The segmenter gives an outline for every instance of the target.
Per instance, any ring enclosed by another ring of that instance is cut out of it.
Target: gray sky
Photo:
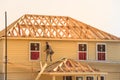
[[[14,21],[20,17],[25,14],[33,14],[44,15],[69,16],[78,20],[85,23],[102,30],[109,33],[117,36],[120,37],[120,0],[0,0],[0,29],[1,31],[4,27],[5,19],[4,20],[4,15],[5,11],[7,11],[8,17],[8,25],[12,23]]]

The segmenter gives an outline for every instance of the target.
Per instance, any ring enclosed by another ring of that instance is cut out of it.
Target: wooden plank
[[[61,67],[65,62],[66,64],[67,59],[66,59],[57,66],[53,69],[53,71],[57,71],[58,67],[62,68]]]
[[[38,74],[36,78],[35,79],[35,80],[39,80],[40,77],[43,72],[47,66],[47,64],[45,63],[41,70]]]
[[[40,60],[40,69],[42,69],[42,64]]]
[[[75,76],[82,75],[107,75],[107,73],[105,72],[91,72],[93,73],[89,72],[53,72],[47,73],[49,72],[45,72],[42,74],[51,75],[58,76],[62,76],[75,75]]]
[[[52,76],[52,80],[56,80],[56,77],[54,76]]]
[[[48,40],[52,41],[51,40],[55,41],[59,40],[60,41],[93,41],[98,42],[96,41],[100,42],[98,41],[105,42],[105,41],[108,42],[120,42],[120,40],[107,40],[93,39],[77,39],[69,38],[65,38],[61,39],[56,37],[48,39],[49,38],[45,38],[41,37],[39,38],[33,37],[35,38],[31,37],[11,37],[13,36],[10,37],[9,35],[8,39],[13,40],[17,39],[18,41],[18,39],[21,40],[45,40],[50,41]],[[1,37],[1,39],[6,39],[3,37]]]
[[[92,72],[96,72],[88,65],[87,66]]]
[[[83,75],[83,80],[86,80],[86,75]]]
[[[102,80],[100,79],[100,75],[96,76],[98,77],[98,80]]]
[[[86,70],[84,66],[79,62],[77,62],[77,64],[85,73],[86,71]]]

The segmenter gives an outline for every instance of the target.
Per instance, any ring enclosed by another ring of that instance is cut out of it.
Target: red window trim
[[[97,60],[100,61],[105,61],[106,59],[106,49],[107,51],[106,47],[106,43],[97,43],[96,48]],[[98,45],[105,45],[105,51],[98,51]]]
[[[78,56],[78,60],[87,60],[87,49],[88,51],[87,43],[78,43]],[[79,46],[81,44],[85,44],[86,46],[85,51],[81,51],[83,50],[79,51],[80,50]],[[81,53],[81,57],[80,55]]]
[[[87,58],[87,53],[85,52],[80,52],[78,53],[79,55],[79,60],[86,60]]]
[[[40,43],[38,42],[30,42],[29,51],[29,59],[33,61],[39,60],[40,58]],[[37,50],[35,46],[35,50],[33,49],[31,45],[36,43],[39,44],[38,46],[37,44],[38,49]]]

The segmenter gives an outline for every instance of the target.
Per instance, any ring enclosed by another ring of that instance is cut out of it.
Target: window
[[[72,80],[72,76],[65,76],[64,75],[63,80]]]
[[[100,80],[105,80],[105,76],[100,76]],[[98,80],[98,76],[97,79]]]
[[[39,60],[40,54],[40,45],[41,44],[37,43],[33,42],[35,43],[30,43],[30,60]]]
[[[100,43],[98,43],[97,46],[97,60],[106,60],[106,44]]]
[[[86,77],[86,80],[94,80],[94,78],[92,77]]]
[[[101,76],[100,79],[101,80],[105,80],[105,76]]]
[[[105,78],[106,77],[102,76],[101,75],[100,80],[105,80]]]
[[[76,80],[83,80],[83,77],[76,77]]]
[[[87,44],[78,44],[78,54],[79,60],[86,60],[87,58]]]

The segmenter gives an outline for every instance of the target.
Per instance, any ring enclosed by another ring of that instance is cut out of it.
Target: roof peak
[[[55,15],[45,15],[33,14],[25,14],[22,16],[41,16],[45,17],[43,16],[50,17],[70,17],[68,16]]]

